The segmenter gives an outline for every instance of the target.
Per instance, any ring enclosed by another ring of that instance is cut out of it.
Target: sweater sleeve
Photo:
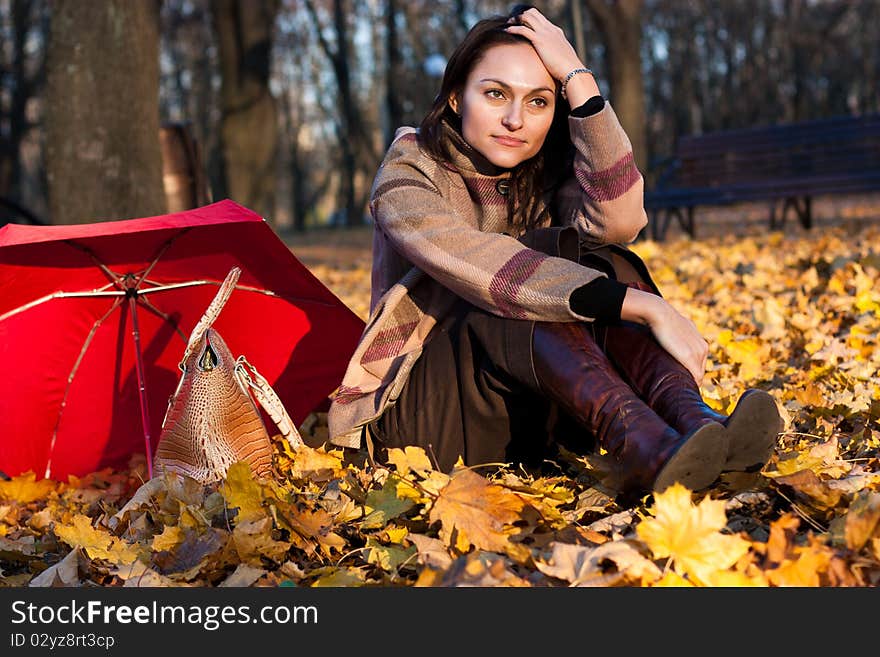
[[[574,312],[580,315],[593,317],[597,320],[608,322],[615,322],[619,320],[624,299],[627,289],[627,285],[618,281],[608,278],[599,278],[573,291],[570,297],[570,304]]]
[[[592,97],[576,108],[572,109],[570,115],[579,118],[586,118],[597,113],[603,109],[605,102],[604,98],[600,95]]]
[[[466,218],[464,207],[472,203],[461,180],[454,180],[456,175],[420,151],[414,135],[406,135],[393,142],[374,182],[370,208],[376,228],[398,253],[429,276],[467,301],[489,312],[505,317],[543,321],[591,321],[595,317],[581,314],[570,305],[571,293],[598,278],[607,277],[604,273],[560,257],[550,256],[527,247],[514,238],[505,234],[482,231]]]
[[[644,207],[644,180],[636,165],[631,144],[610,104],[604,98],[596,111],[601,96],[595,96],[571,112],[568,119],[571,138],[575,148],[575,156],[571,178],[564,183],[558,192],[555,201],[557,219],[564,225],[571,225],[577,228],[582,241],[593,244],[626,243],[632,242],[647,224],[647,217]]]

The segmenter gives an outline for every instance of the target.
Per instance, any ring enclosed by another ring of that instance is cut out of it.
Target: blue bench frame
[[[673,219],[692,237],[696,237],[695,209],[700,206],[718,206],[751,201],[770,201],[769,224],[772,231],[783,227],[789,211],[793,210],[802,226],[807,229],[813,227],[812,200],[815,196],[880,191],[880,114],[869,114],[737,130],[723,131],[683,137],[678,140],[674,157],[666,161],[656,186],[645,193],[645,207],[650,218],[649,227],[652,238],[662,242]]]

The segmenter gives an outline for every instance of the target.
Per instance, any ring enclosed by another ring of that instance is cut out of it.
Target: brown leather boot
[[[682,434],[672,428],[641,400],[623,379],[596,343],[589,328],[581,323],[535,322],[532,343],[532,361],[536,381],[540,390],[551,398],[596,437],[597,442],[613,456],[618,466],[621,491],[625,493],[653,490],[658,493],[677,481],[694,491],[706,488],[718,478],[727,453],[727,446],[723,427],[715,422],[704,423],[693,431]]]
[[[646,327],[628,322],[623,322],[606,327],[604,345],[606,353],[625,379],[656,413],[679,432],[688,433],[707,423],[719,423],[725,426],[729,451],[722,471],[756,472],[761,470],[772,454],[778,436],[784,424],[772,396],[763,390],[749,389],[742,395],[730,416],[716,412],[704,402],[699,387],[690,372],[661,346]]]

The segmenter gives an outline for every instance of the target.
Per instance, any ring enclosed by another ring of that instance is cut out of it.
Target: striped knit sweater
[[[499,181],[509,177],[509,171],[487,176],[481,156],[463,142],[456,132],[448,127],[447,136],[454,144],[452,162],[438,163],[419,149],[414,128],[400,127],[374,179],[370,205],[374,226],[371,313],[364,331],[331,404],[328,417],[331,444],[360,448],[364,426],[382,414],[399,396],[409,373],[435,327],[444,323],[457,296],[495,315],[536,321],[591,321],[595,318],[577,314],[568,303],[573,291],[606,274],[564,258],[549,256],[525,246],[511,234],[505,197],[499,190]],[[643,202],[643,179],[634,162],[630,142],[607,100],[598,112],[584,118],[569,115],[569,130],[576,152],[572,175],[557,194],[553,223],[575,228],[582,244],[630,243],[647,223]]]

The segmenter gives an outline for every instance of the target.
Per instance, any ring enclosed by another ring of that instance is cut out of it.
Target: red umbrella
[[[188,337],[232,267],[242,269],[236,289],[215,325],[234,354],[242,354],[269,381],[297,425],[312,411],[326,409],[328,394],[337,388],[365,323],[307,270],[260,216],[228,199],[193,210],[147,218],[67,226],[30,226],[10,224],[0,230],[0,468],[11,476],[30,470],[48,478],[65,479],[68,474],[80,476],[106,467],[123,468],[134,453],[147,451],[149,465],[167,406],[181,373],[178,368]]]

